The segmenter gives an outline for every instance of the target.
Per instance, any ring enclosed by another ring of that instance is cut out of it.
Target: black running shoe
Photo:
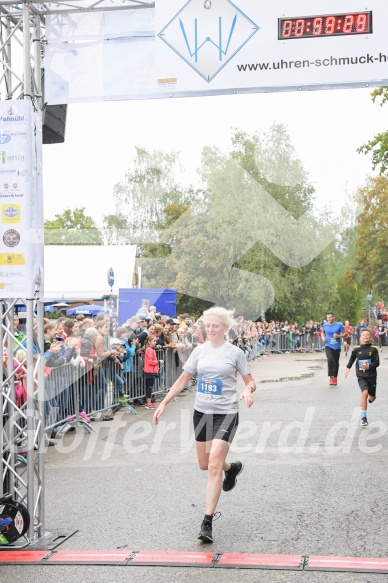
[[[225,473],[225,477],[223,481],[223,490],[228,491],[232,490],[236,486],[237,480],[237,476],[242,472],[243,468],[243,463],[240,461],[231,463],[231,468]]]
[[[206,543],[212,543],[213,541],[212,530],[212,519],[213,517],[208,518],[210,517],[205,516],[202,523],[200,532],[198,538],[199,539]]]
[[[361,426],[364,427],[368,426],[368,422],[367,417],[363,417],[362,419],[361,417]]]
[[[211,516],[205,515],[202,523],[200,532],[198,538],[205,543],[213,543],[212,529],[212,525],[213,519],[216,520],[221,516],[221,512],[217,512]]]

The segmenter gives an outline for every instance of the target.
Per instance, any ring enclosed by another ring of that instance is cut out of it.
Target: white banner
[[[0,101],[0,194],[1,216],[0,247],[0,298],[43,298],[43,255],[44,251],[43,230],[42,177],[42,128],[40,112],[34,112],[30,100]],[[34,294],[38,286],[40,293]]]
[[[45,95],[48,103],[68,103],[77,101],[163,97],[228,93],[331,88],[388,84],[388,47],[387,42],[388,2],[384,0],[371,0],[367,3],[357,0],[277,0],[263,2],[248,0],[158,0],[154,22],[154,9],[132,10],[78,15],[47,16],[46,81]]]

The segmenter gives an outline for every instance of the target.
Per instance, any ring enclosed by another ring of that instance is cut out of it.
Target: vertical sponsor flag
[[[29,100],[19,100],[17,101],[0,101],[0,204],[1,212],[0,235],[0,298],[34,298],[41,299],[43,295],[43,263],[44,251],[42,185],[42,133],[41,112],[34,112],[32,104]]]

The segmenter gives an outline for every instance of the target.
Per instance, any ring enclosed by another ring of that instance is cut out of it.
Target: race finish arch
[[[159,0],[154,7],[135,11],[103,12],[91,14],[73,13],[47,16],[45,72],[45,93],[47,102],[52,104],[119,99],[139,99],[237,93],[351,87],[380,86],[388,83],[386,37],[388,5],[384,0],[371,0],[367,3],[356,0],[274,0],[270,2],[254,2],[250,0]]]
[[[148,99],[257,92],[328,89],[388,85],[386,35],[388,8],[386,0],[273,0],[266,2],[247,0],[124,0],[33,2],[4,0],[0,5],[0,48],[2,71],[0,78],[0,194],[1,203],[0,298],[2,306],[1,338],[6,357],[1,360],[2,388],[0,392],[1,452],[0,495],[11,494],[16,501],[25,504],[31,518],[27,535],[13,547],[33,545],[52,534],[45,526],[44,468],[45,462],[45,410],[43,330],[44,269],[42,228],[43,224],[42,153],[42,114],[46,105],[112,100]],[[21,364],[26,367],[27,401],[22,407],[16,400],[14,350],[22,347],[15,334],[13,314],[20,303],[27,307],[27,339],[26,358]],[[42,65],[45,81],[43,104]],[[63,541],[66,532],[57,534]]]

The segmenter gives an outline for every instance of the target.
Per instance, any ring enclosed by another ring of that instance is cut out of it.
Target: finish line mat
[[[296,570],[375,573],[388,574],[388,558],[365,558],[322,556],[230,553],[169,551],[156,551],[106,550],[22,550],[0,549],[0,566],[11,565],[74,565],[129,566],[150,566],[224,568]]]

